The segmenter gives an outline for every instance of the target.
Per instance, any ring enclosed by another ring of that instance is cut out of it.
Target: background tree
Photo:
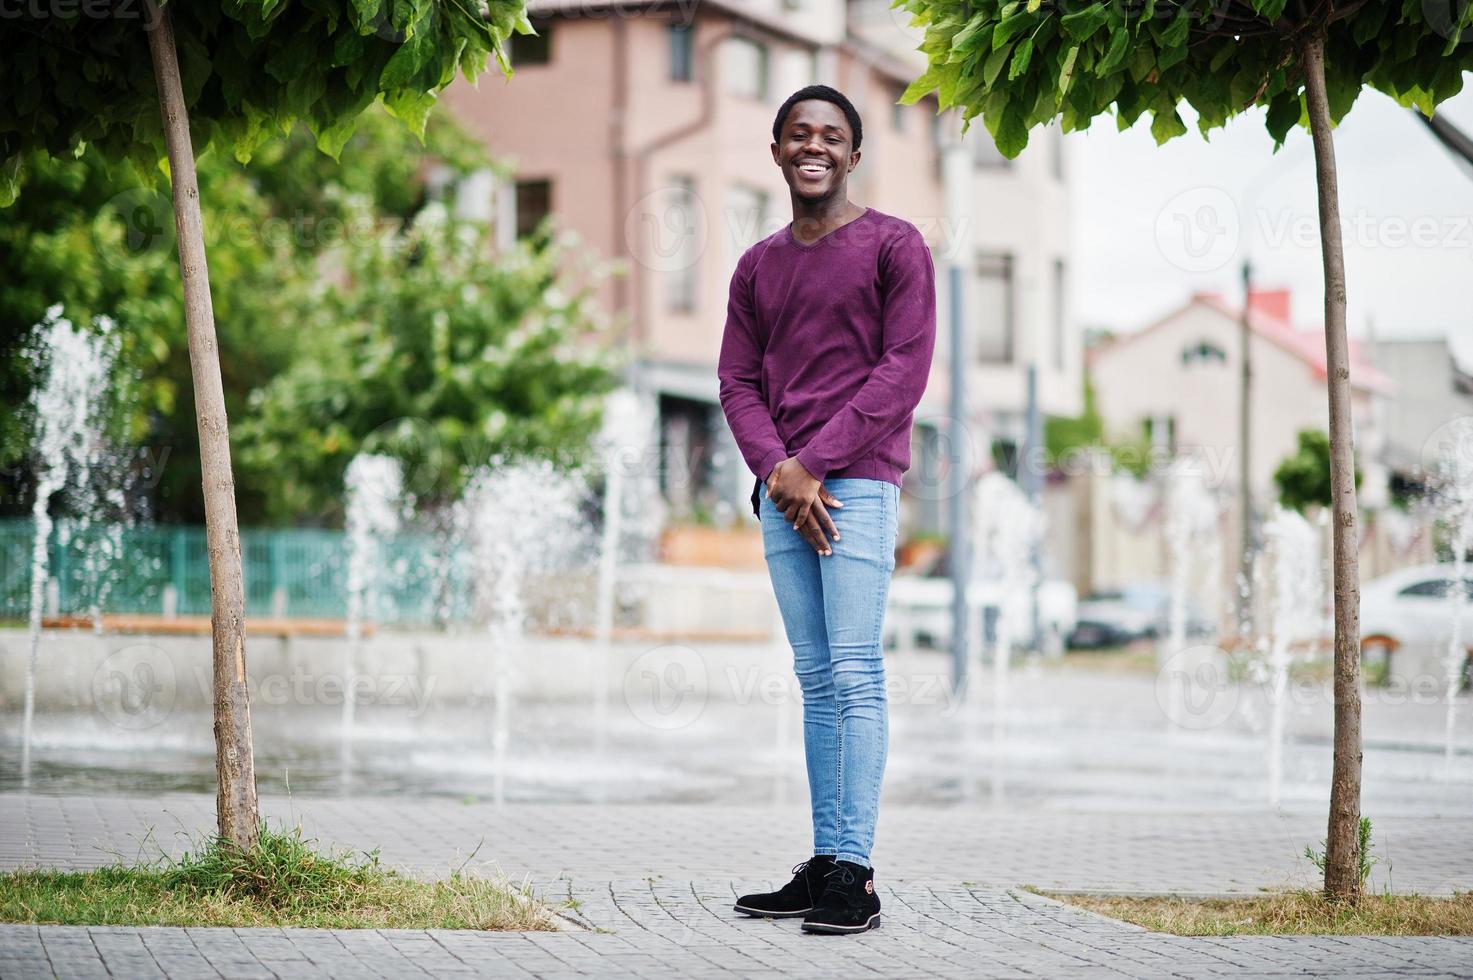
[[[575,467],[600,423],[603,396],[616,385],[615,364],[607,345],[588,343],[602,326],[590,299],[601,265],[580,282],[572,253],[551,239],[550,226],[494,255],[489,228],[447,218],[440,207],[427,208],[404,235],[343,247],[344,281],[329,286],[313,321],[298,326],[318,339],[315,352],[297,359],[290,370],[256,392],[238,438],[242,471],[271,481],[275,498],[268,516],[339,515],[346,467],[360,450],[393,456],[403,463],[406,487],[422,508],[433,509],[457,497],[469,470],[498,456],[542,456]]]
[[[901,97],[908,104],[936,90],[940,110],[960,109],[965,130],[979,114],[1000,152],[1013,159],[1026,147],[1031,127],[1059,118],[1064,131],[1084,130],[1101,113],[1113,112],[1122,131],[1150,111],[1152,133],[1159,144],[1187,132],[1177,107],[1184,99],[1195,109],[1203,136],[1251,107],[1262,106],[1275,153],[1295,124],[1308,128],[1314,146],[1324,277],[1334,555],[1335,631],[1335,739],[1324,885],[1327,895],[1354,900],[1359,893],[1357,841],[1361,766],[1357,537],[1346,315],[1346,290],[1332,130],[1368,84],[1430,117],[1437,104],[1461,91],[1463,72],[1473,66],[1473,44],[1460,43],[1473,20],[1473,4],[1411,0],[1121,0],[1117,2],[1066,2],[1055,0],[897,0],[926,31],[921,46],[929,66]]]
[[[1127,473],[1138,479],[1145,479],[1152,467],[1150,434],[1143,430],[1132,438],[1107,438],[1102,416],[1098,412],[1095,390],[1086,373],[1083,383],[1083,410],[1080,416],[1048,416],[1044,422],[1044,439],[1049,466],[1068,466],[1079,450],[1099,448],[1109,453],[1113,471]]]
[[[0,280],[0,337],[12,338],[11,349],[22,349],[48,306],[60,302],[79,325],[104,312],[124,324],[113,387],[126,396],[114,400],[124,416],[115,420],[119,444],[142,447],[135,462],[132,505],[139,514],[164,522],[200,523],[204,517],[199,452],[181,287],[168,197],[124,167],[112,166],[91,146],[78,158],[52,158],[40,150],[27,161],[27,188],[0,221],[0,266],[11,272]],[[430,117],[423,143],[381,107],[367,109],[337,162],[320,152],[305,125],[260,148],[246,166],[227,154],[207,151],[198,159],[201,208],[214,275],[212,285],[220,347],[231,354],[220,365],[227,415],[239,419],[254,392],[289,371],[321,338],[315,332],[343,333],[347,326],[319,313],[327,302],[317,269],[344,262],[334,249],[377,247],[376,234],[390,233],[424,205],[426,166],[444,166],[453,179],[494,165],[480,145],[443,112]],[[290,513],[279,506],[284,482],[302,477],[274,467],[236,470],[237,512],[242,523],[330,521],[332,515],[313,510]],[[23,417],[7,413],[0,420],[0,513],[29,514],[25,483],[30,431]],[[0,352],[0,390],[7,404],[26,405],[33,383],[30,359]],[[242,441],[232,426],[232,447],[238,452]],[[340,485],[319,488],[328,496]]]
[[[1273,479],[1278,491],[1281,505],[1303,514],[1312,506],[1331,506],[1332,494],[1329,437],[1324,430],[1302,430],[1297,435],[1297,449],[1294,454],[1285,458],[1274,471]],[[1361,470],[1357,467],[1355,473],[1355,482],[1358,490],[1361,480]]]
[[[229,146],[242,163],[275,131],[286,134],[297,119],[305,120],[323,151],[336,158],[365,108],[377,99],[420,136],[437,93],[461,72],[474,81],[493,52],[507,75],[511,72],[501,46],[513,32],[532,33],[521,0],[482,0],[476,5],[405,0],[228,0],[187,4],[146,0],[145,6],[84,4],[52,9],[33,4],[0,22],[5,53],[0,74],[0,206],[12,204],[25,180],[24,165],[32,151],[75,156],[91,143],[108,159],[128,161],[141,174],[155,176],[165,154],[172,193],[199,438],[211,581],[219,836],[239,849],[253,849],[259,831],[245,666],[244,593],[228,431],[195,165],[195,147]]]

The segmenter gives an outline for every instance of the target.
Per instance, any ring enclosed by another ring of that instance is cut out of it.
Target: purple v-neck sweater
[[[912,416],[926,386],[935,343],[936,285],[931,252],[914,224],[868,207],[860,217],[806,246],[793,236],[790,225],[752,246],[741,256],[731,280],[727,318],[718,363],[719,395],[723,411],[748,467],[764,482],[777,463],[793,455],[818,480],[857,476],[899,484],[909,465]]]

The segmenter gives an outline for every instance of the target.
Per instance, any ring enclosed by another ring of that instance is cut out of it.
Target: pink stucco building
[[[548,213],[597,255],[622,260],[623,273],[600,284],[600,297],[637,361],[633,385],[659,406],[663,490],[675,513],[737,514],[751,483],[719,412],[714,366],[723,328],[730,273],[743,249],[791,220],[789,194],[769,150],[775,108],[793,91],[814,81],[830,84],[849,95],[864,119],[863,159],[851,179],[851,199],[912,220],[927,237],[943,270],[954,229],[944,210],[940,147],[959,127],[937,115],[934,99],[900,107],[895,100],[918,72],[912,38],[874,4],[841,0],[531,0],[528,7],[540,36],[512,40],[513,81],[489,73],[476,88],[459,79],[443,96],[452,113],[498,157],[514,162],[515,178],[488,191],[501,226],[525,231]],[[1040,385],[1055,412],[1077,407],[1080,363],[1078,336],[1064,305],[1061,150],[1048,143],[1005,166],[979,145],[977,176],[992,217],[975,223],[979,253],[964,257],[975,290],[978,410],[998,435],[1021,420],[1020,364],[1030,358],[1047,369]],[[917,465],[922,466],[947,402],[945,344],[938,335],[938,356],[927,400],[918,414]],[[913,518],[934,527],[940,515],[936,501],[915,501]],[[979,121],[972,133],[991,143]]]

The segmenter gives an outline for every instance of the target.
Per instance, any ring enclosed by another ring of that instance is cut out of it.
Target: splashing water
[[[1164,646],[1158,647],[1158,664],[1187,653],[1187,616],[1194,572],[1206,567],[1210,572],[1220,566],[1219,502],[1205,485],[1199,468],[1191,458],[1178,458],[1171,463],[1164,475],[1165,532],[1168,550],[1169,572],[1169,614]],[[1184,692],[1180,684],[1171,684],[1165,713],[1174,723],[1185,717]],[[1175,732],[1179,724],[1172,724],[1170,731]]]
[[[32,446],[37,484],[33,513],[35,532],[32,557],[27,668],[22,729],[22,782],[29,784],[31,746],[43,605],[49,576],[49,541],[53,525],[49,512],[52,497],[70,483],[80,487],[89,487],[92,468],[101,461],[104,447],[101,416],[114,356],[114,322],[105,316],[94,319],[94,332],[79,331],[62,314],[62,305],[51,306],[39,326],[40,338],[35,354],[41,368],[41,380],[33,399],[35,432]]]
[[[1170,557],[1170,597],[1168,642],[1172,651],[1182,650],[1186,642],[1187,615],[1193,571],[1200,568],[1206,550],[1212,550],[1220,512],[1219,503],[1206,487],[1197,469],[1187,460],[1176,460],[1168,470],[1165,499],[1166,513],[1165,527]]]
[[[504,801],[514,677],[513,657],[523,651],[532,586],[542,580],[560,581],[560,575],[582,563],[591,549],[581,507],[587,495],[585,480],[577,474],[560,471],[545,460],[498,462],[473,474],[458,510],[471,542],[473,597],[472,607],[477,620],[485,624],[494,657],[493,796],[497,804]]]
[[[597,665],[594,680],[594,756],[601,763],[606,752],[615,593],[618,586],[618,565],[622,559],[640,561],[664,520],[664,504],[658,486],[651,447],[657,445],[658,416],[653,403],[627,388],[613,392],[605,402],[603,426],[595,445],[603,461],[604,484],[594,625]]]
[[[1451,625],[1443,666],[1445,680],[1444,771],[1446,780],[1452,778],[1457,700],[1468,661],[1467,644],[1463,629],[1470,587],[1467,577],[1467,554],[1473,547],[1473,416],[1455,419],[1429,443],[1430,458],[1435,513],[1447,531],[1452,557],[1451,585],[1448,596]]]
[[[974,492],[973,582],[995,583],[997,612],[992,659],[994,689],[995,727],[1000,726],[1006,709],[1009,667],[1013,645],[1026,637],[1037,578],[1034,555],[1044,532],[1044,516],[1015,482],[1001,473],[992,472],[979,479]]]
[[[1267,739],[1269,803],[1277,805],[1281,794],[1283,775],[1283,749],[1289,671],[1293,644],[1315,640],[1321,633],[1325,597],[1320,531],[1299,514],[1276,504],[1273,516],[1263,525],[1264,547],[1255,560],[1264,570],[1255,569],[1255,578],[1269,583],[1270,621],[1266,663],[1255,662],[1255,671],[1269,682],[1271,712]]]
[[[383,543],[398,531],[401,519],[403,482],[401,466],[397,460],[383,455],[361,454],[353,459],[346,472],[346,538],[348,550],[347,577],[347,611],[343,671],[344,695],[341,727],[345,762],[349,761],[349,749],[355,717],[357,668],[362,647],[362,631],[364,619],[377,614],[380,578],[384,563]],[[343,777],[348,778],[351,768],[345,764]]]

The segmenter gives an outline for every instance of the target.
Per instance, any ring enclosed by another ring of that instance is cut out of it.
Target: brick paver
[[[1123,924],[1023,890],[1021,884],[1104,892],[1251,893],[1265,887],[1313,883],[1314,873],[1301,852],[1324,836],[1322,816],[1251,809],[1240,813],[1085,813],[963,807],[889,807],[883,812],[875,857],[884,912],[881,929],[858,937],[808,937],[796,923],[747,919],[730,911],[737,893],[780,882],[806,849],[806,813],[800,806],[731,808],[696,805],[462,805],[442,800],[271,800],[262,809],[274,821],[297,822],[326,845],[381,848],[384,861],[420,875],[442,875],[455,867],[527,881],[554,906],[570,900],[559,933],[389,930],[199,929],[0,925],[0,980],[25,977],[413,977],[417,976],[600,977],[810,976],[949,977],[1214,977],[1218,976],[1473,977],[1473,937],[1174,937]],[[0,794],[0,865],[81,868],[184,850],[212,825],[213,798],[199,794],[154,798],[92,798]],[[1391,858],[1394,890],[1444,894],[1473,887],[1473,855],[1450,842],[1471,839],[1472,816],[1455,818],[1392,817],[1377,823],[1377,851]]]

